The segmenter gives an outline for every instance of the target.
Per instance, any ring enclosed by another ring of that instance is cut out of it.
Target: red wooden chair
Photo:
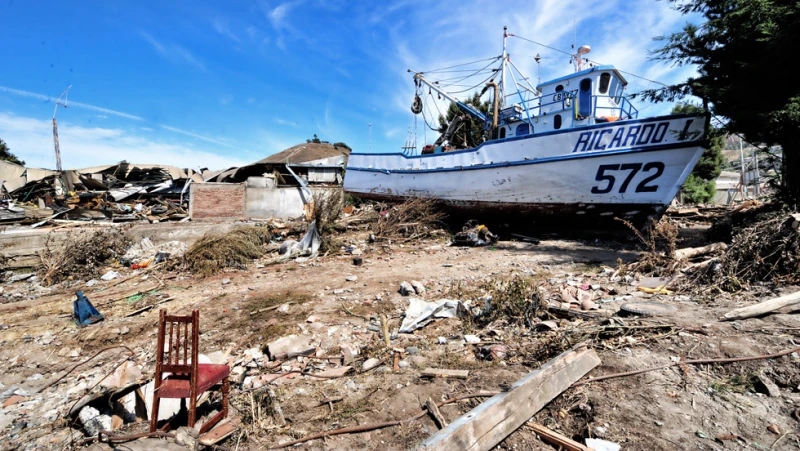
[[[150,432],[155,432],[157,427],[160,398],[189,398],[188,427],[194,427],[197,417],[197,397],[207,391],[220,391],[222,395],[222,410],[200,427],[201,434],[228,415],[228,401],[230,368],[224,364],[198,364],[199,344],[199,310],[194,310],[190,316],[167,315],[166,309],[160,310],[158,339],[156,350],[156,363],[154,392],[150,426]],[[163,432],[169,430],[170,426],[168,422],[162,427]],[[169,341],[165,342],[168,330]],[[164,378],[164,373],[170,373]]]

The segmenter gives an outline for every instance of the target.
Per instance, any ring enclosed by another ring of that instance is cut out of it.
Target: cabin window
[[[617,89],[615,95],[615,101],[619,103],[622,97],[622,94],[624,90],[624,86],[621,82],[617,85]]]
[[[525,123],[521,124],[516,127],[515,136],[520,136],[529,134],[529,124]]]
[[[606,94],[608,91],[609,86],[611,79],[611,74],[607,73],[602,73],[600,77],[599,88],[599,93],[602,94]]]
[[[580,92],[578,106],[578,115],[582,116],[585,118],[591,116],[592,112],[592,82],[590,78],[586,78],[581,81],[579,86]]]
[[[507,128],[504,127],[500,128],[500,133],[499,138],[502,139],[506,137],[506,129]]]
[[[560,129],[562,125],[562,118],[560,114],[556,114],[553,119],[554,129]]]

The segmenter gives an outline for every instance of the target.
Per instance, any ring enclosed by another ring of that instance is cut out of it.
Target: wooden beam
[[[467,370],[454,370],[446,369],[426,368],[425,370],[421,371],[420,376],[423,377],[445,377],[465,379],[468,377],[469,371]]]
[[[424,405],[439,429],[445,428],[448,424],[442,415],[437,406],[435,402],[430,398],[428,398]]]
[[[561,448],[565,451],[595,451],[594,448],[590,448],[587,446],[579,443],[563,435],[549,429],[541,425],[531,422],[527,422],[526,426],[533,430],[544,441]]]
[[[692,258],[697,256],[702,255],[708,254],[720,250],[726,250],[728,246],[722,242],[710,244],[709,245],[700,247],[679,249],[675,251],[675,259],[680,260]]]
[[[772,299],[753,305],[732,310],[725,314],[720,320],[723,321],[729,321],[749,318],[759,316],[789,306],[800,304],[800,291],[791,294]]]
[[[592,349],[578,348],[563,353],[545,364],[542,368],[527,375],[513,384],[511,390],[499,394],[484,402],[423,442],[417,449],[429,451],[437,450],[487,451],[493,448],[532,417],[538,411],[594,368],[600,364],[600,359]]]

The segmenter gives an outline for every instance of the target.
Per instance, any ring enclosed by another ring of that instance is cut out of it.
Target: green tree
[[[321,143],[321,141],[318,137],[317,134],[314,134],[312,139],[307,139],[307,143]]]
[[[350,146],[343,142],[337,142],[333,144],[334,148],[339,148],[339,147],[347,149],[348,151],[352,151],[352,149]]]
[[[725,142],[725,134],[718,128],[708,128],[707,133],[708,145],[703,154],[690,175],[684,183],[682,189],[684,200],[690,203],[708,203],[714,199],[716,191],[715,179],[719,176],[725,159],[722,153]],[[673,108],[672,114],[708,114],[703,108],[690,103],[680,103]]]
[[[725,130],[743,135],[747,141],[771,146],[780,145],[783,151],[781,182],[782,193],[795,203],[800,199],[800,83],[795,82],[796,72],[790,62],[791,52],[800,37],[800,2],[781,0],[670,0],[678,11],[684,14],[699,14],[705,20],[701,25],[687,24],[680,32],[657,38],[666,44],[651,55],[656,59],[679,65],[696,65],[698,75],[678,84],[644,92],[642,97],[655,101],[671,101],[691,95],[701,98],[713,114],[727,118]]]
[[[462,115],[465,121],[457,130],[456,134],[450,140],[455,146],[460,148],[473,147],[480,145],[484,140],[483,122],[467,113],[460,108],[455,103],[451,103],[445,115],[439,115],[439,132],[444,134],[453,119],[457,116]],[[480,94],[476,92],[472,97],[465,102],[475,109],[488,116],[490,108],[490,101],[481,101]]]
[[[0,160],[18,164],[24,166],[25,162],[12,153],[11,153],[10,149],[4,141],[0,138]]]

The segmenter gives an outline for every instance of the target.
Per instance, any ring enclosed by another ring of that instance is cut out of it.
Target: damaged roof
[[[291,147],[283,151],[270,156],[252,164],[292,164],[305,163],[317,160],[343,156],[346,158],[350,153],[350,149],[343,147],[335,147],[329,143],[303,143]]]

